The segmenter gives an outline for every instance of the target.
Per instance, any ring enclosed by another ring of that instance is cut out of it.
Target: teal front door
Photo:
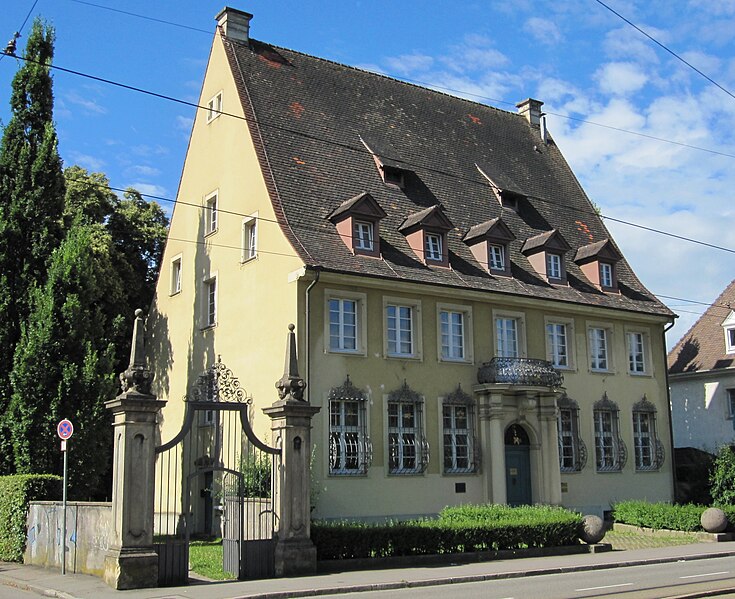
[[[532,504],[531,480],[530,475],[530,443],[527,433],[521,426],[514,424],[507,429],[505,437],[505,458],[507,503],[512,506]]]

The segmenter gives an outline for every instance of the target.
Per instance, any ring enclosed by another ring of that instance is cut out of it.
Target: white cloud
[[[563,35],[554,22],[547,19],[543,19],[538,17],[532,17],[526,21],[523,27],[524,31],[529,34],[540,43],[548,45],[553,45],[557,44],[563,40]]]
[[[168,148],[157,144],[157,145],[140,144],[132,147],[130,149],[131,152],[137,155],[145,157],[152,157],[165,155],[169,153]]]
[[[137,190],[142,194],[150,195],[158,197],[167,197],[167,191],[164,187],[154,184],[147,183],[141,182],[132,182],[125,187],[131,187]]]
[[[98,172],[103,170],[105,166],[105,161],[93,156],[75,151],[70,151],[69,156],[73,163],[83,167],[90,171]]]
[[[175,117],[175,126],[177,130],[184,131],[187,135],[190,133],[194,120],[193,118],[180,115]]]
[[[80,107],[88,113],[103,114],[107,113],[107,109],[90,97],[81,95],[77,92],[72,90],[65,94],[64,99],[69,103]]]
[[[625,96],[638,91],[644,87],[648,80],[648,76],[644,73],[638,65],[628,62],[614,62],[605,64],[595,73],[594,78],[599,82],[600,90],[604,93]]]
[[[639,32],[626,25],[610,31],[604,37],[603,47],[608,57],[620,60],[634,60],[654,64],[660,62],[653,43]],[[661,43],[665,43],[668,36],[661,31],[650,27],[641,28]]]
[[[390,71],[405,76],[417,72],[422,72],[426,71],[432,67],[434,62],[433,57],[422,54],[415,53],[413,54],[407,54],[396,57],[387,58],[385,61]]]
[[[154,177],[160,175],[160,170],[156,168],[145,165],[135,165],[126,169],[126,173],[130,175],[136,175],[144,177]]]

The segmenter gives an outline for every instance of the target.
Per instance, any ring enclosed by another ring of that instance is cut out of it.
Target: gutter
[[[310,404],[311,385],[310,387],[311,359],[310,344],[311,330],[310,307],[310,294],[315,285],[319,282],[321,271],[321,266],[314,267],[315,276],[314,280],[310,283],[305,292],[305,344],[304,349],[305,353],[306,373],[306,402]]]
[[[672,409],[668,367],[668,354],[666,350],[666,334],[674,325],[676,321],[672,321],[662,330],[662,337],[664,356],[664,367],[666,391],[667,407],[669,417],[668,422],[670,438],[670,449],[672,468],[672,473],[673,489],[674,493],[673,500],[675,503],[677,496],[677,482],[676,465],[674,441]]]

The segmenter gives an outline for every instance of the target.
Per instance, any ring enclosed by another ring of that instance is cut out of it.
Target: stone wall
[[[102,577],[104,572],[104,561],[106,552],[109,546],[109,533],[111,529],[112,503],[67,502],[67,557],[66,566],[67,572],[89,574]],[[27,519],[27,542],[23,563],[61,569],[62,502],[31,502]]]

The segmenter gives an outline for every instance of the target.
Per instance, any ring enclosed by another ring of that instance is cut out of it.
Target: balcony
[[[516,385],[558,388],[563,386],[563,375],[552,367],[550,362],[543,360],[523,358],[503,358],[497,357],[485,363],[479,368],[477,377],[480,384],[491,384],[495,383]]]

